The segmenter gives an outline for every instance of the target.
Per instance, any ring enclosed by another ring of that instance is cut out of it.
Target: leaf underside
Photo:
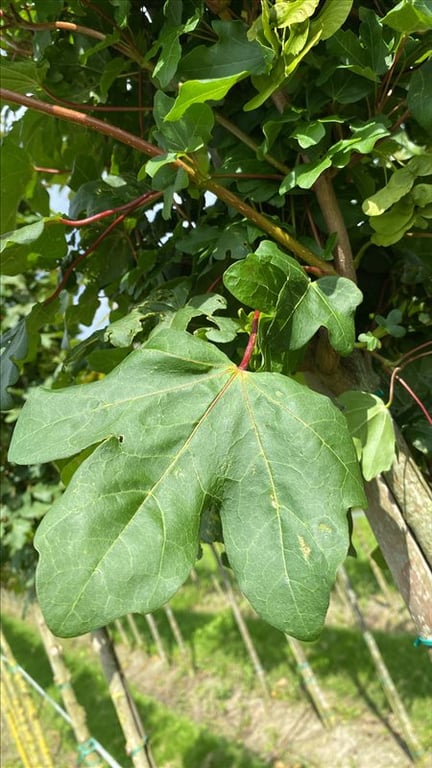
[[[35,543],[40,555],[36,581],[39,598],[50,628],[60,637],[81,634],[129,612],[151,612],[166,602],[184,582],[197,559],[201,514],[210,507],[219,511],[227,554],[242,591],[261,617],[283,631],[307,641],[316,637],[322,629],[335,572],[347,554],[348,542],[347,509],[365,504],[355,451],[342,415],[330,400],[280,374],[250,373],[240,370],[217,348],[184,332],[171,330],[158,332],[101,381],[59,390],[38,389],[31,394],[18,421],[10,451],[10,460],[20,463],[42,462],[72,456],[89,446],[98,445],[77,469],[61,499],[54,504],[37,531]]]

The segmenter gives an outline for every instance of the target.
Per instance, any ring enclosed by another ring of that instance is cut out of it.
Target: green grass
[[[223,596],[217,593],[212,582],[216,567],[209,551],[205,550],[197,567],[198,581],[189,581],[171,603],[199,681],[193,685],[193,695],[205,708],[208,702],[223,717],[225,701],[241,688],[245,696],[260,693],[251,663],[230,610]],[[304,646],[312,667],[341,722],[353,721],[369,709],[390,728],[388,719],[390,712],[375,669],[361,634],[351,620],[336,612],[334,621],[326,626],[319,641]],[[184,700],[177,701],[177,712],[157,701],[133,691],[159,767],[176,768],[264,768],[269,762],[249,752],[240,744],[229,741],[214,728],[202,726],[188,717],[188,693],[185,687]],[[413,647],[414,636],[406,632],[373,630],[374,635],[418,737],[426,749],[432,748],[432,716],[429,659],[424,651]],[[101,670],[90,649],[73,641],[65,641],[66,656],[78,698],[87,711],[90,731],[125,768],[131,765],[124,753],[124,742]],[[292,702],[305,702],[305,696],[291,652],[282,634],[256,618],[243,600],[243,614],[275,697]],[[60,701],[38,634],[30,624],[6,616],[4,622],[5,633],[17,660],[56,700]],[[356,518],[354,536],[358,556],[347,560],[346,568],[363,607],[369,602],[381,596],[360,541],[365,541],[368,551],[374,548],[374,540],[364,518]],[[187,664],[179,652],[164,611],[154,613],[165,650],[178,672],[178,680],[187,675]],[[77,753],[69,729],[45,705],[42,714],[47,731],[60,730],[63,754]],[[144,647],[150,654],[157,654],[144,617],[134,616],[144,642]],[[130,628],[123,622],[124,629],[133,644]],[[68,768],[76,763],[57,763],[60,768]],[[16,768],[12,763],[3,768]]]
[[[180,717],[159,703],[134,691],[134,696],[140,715],[149,735],[156,760],[161,766],[169,762],[170,768],[201,768],[204,764],[210,768],[222,765],[227,768],[265,768],[267,763],[253,755],[240,745],[230,742],[218,734],[198,725],[185,717]],[[75,648],[65,653],[77,697],[87,712],[87,720],[90,731],[124,768],[133,764],[125,755],[123,739],[105,681],[97,663],[89,662],[88,651]],[[46,691],[51,697],[61,703],[57,689],[53,683],[50,668],[41,643],[35,630],[22,621],[5,616],[3,620],[4,631],[16,660]],[[77,751],[67,725],[48,709],[49,705],[45,704],[42,711],[42,719],[45,731],[58,730],[61,734],[62,754]],[[20,762],[4,765],[3,768],[14,768],[20,766]],[[74,761],[70,763],[56,763],[61,768],[75,765]]]

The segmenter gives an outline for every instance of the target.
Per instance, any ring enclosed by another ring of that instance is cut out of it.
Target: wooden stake
[[[303,680],[304,685],[322,722],[325,727],[332,727],[335,723],[335,717],[329,705],[305,654],[304,648],[298,640],[288,635],[285,635],[290,648],[297,663],[297,667]]]
[[[71,676],[64,659],[63,649],[59,639],[54,636],[47,626],[39,606],[35,604],[33,608],[36,621],[45,651],[52,670],[55,683],[59,689],[65,709],[71,720],[71,725],[78,747],[82,764],[96,768],[101,768],[104,764],[97,751],[93,746],[93,741],[87,725],[86,711],[78,701],[71,683]]]
[[[168,658],[165,652],[162,641],[156,622],[154,618],[151,614],[145,614],[145,619],[149,628],[151,634],[156,646],[158,654],[162,661],[168,665]]]
[[[214,556],[223,582],[225,594],[230,606],[245,646],[266,699],[269,697],[269,691],[264,671],[250,634],[242,615],[232,587],[231,582],[222,563],[218,552],[214,544],[209,544]]]
[[[126,739],[126,750],[136,768],[156,768],[148,740],[134,702],[130,693],[126,679],[107,628],[102,628],[92,632],[92,638],[93,646],[99,657],[107,680],[111,697],[122,729]]]
[[[424,751],[415,734],[410,720],[397,691],[374,637],[368,629],[347,573],[344,567],[341,567],[338,573],[337,579],[351,609],[352,614],[360,629],[372,659],[385,695],[390,706],[398,721],[410,756],[414,762],[421,762],[424,755]]]
[[[139,631],[136,623],[134,618],[132,614],[127,614],[126,619],[130,628],[135,641],[137,646],[140,647],[143,645],[143,639]]]

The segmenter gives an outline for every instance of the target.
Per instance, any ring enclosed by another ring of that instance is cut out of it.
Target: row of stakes
[[[23,764],[24,768],[55,768],[53,764],[24,671],[16,663],[6,640],[1,634],[2,656],[3,700],[6,722]],[[157,768],[148,738],[139,715],[109,632],[105,628],[92,632],[92,644],[100,659],[108,684],[109,690],[125,739],[127,752],[135,768]],[[60,644],[47,627],[38,606],[34,606],[38,627],[64,706],[63,715],[71,726],[77,743],[80,764],[96,768],[108,764],[115,768],[122,768],[91,735],[86,722],[86,713],[76,698]],[[426,758],[374,637],[368,628],[346,570],[342,567],[338,573],[336,588],[339,598],[350,612],[364,639],[389,706],[397,721],[408,753],[413,763],[422,766]],[[213,576],[214,587],[229,604],[265,700],[269,701],[270,693],[264,669],[244,618],[228,571],[223,565],[217,547],[210,545],[217,567],[220,580]],[[337,723],[335,716],[309,662],[302,643],[286,634],[287,641],[306,692],[324,727],[331,728]],[[181,655],[186,661],[189,657],[188,650],[172,608],[168,604],[163,609]],[[150,613],[144,617],[162,663],[169,663],[155,619]],[[381,590],[386,598],[390,599],[388,586],[382,573],[372,558],[367,557]],[[132,614],[124,617],[137,647],[143,647],[143,639]],[[114,624],[123,644],[130,648],[131,644],[122,622],[117,619]],[[196,581],[198,577],[194,570],[191,577]],[[188,673],[193,674],[192,664]]]

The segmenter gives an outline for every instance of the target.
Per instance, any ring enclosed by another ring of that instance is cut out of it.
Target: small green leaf
[[[390,412],[381,399],[369,393],[358,391],[347,391],[337,398],[342,405],[344,415],[347,421],[349,430],[356,448],[358,458],[361,463],[363,476],[367,482],[382,472],[389,470],[395,458],[395,437],[392,418]]]
[[[164,118],[168,121],[178,121],[192,105],[197,105],[210,100],[218,101],[223,98],[232,87],[234,85],[247,77],[249,72],[243,71],[236,74],[223,78],[208,80],[190,80],[179,85],[179,93],[173,107]]]
[[[366,349],[369,351],[373,351],[377,349],[380,349],[382,345],[380,340],[371,332],[359,334],[358,339],[359,342],[366,345]]]
[[[35,541],[40,557],[37,573],[38,596],[49,625],[58,636],[80,634],[131,611],[149,612],[163,604],[183,584],[197,558],[202,512],[212,506],[220,515],[227,555],[240,587],[260,616],[283,631],[303,639],[314,639],[322,627],[336,571],[346,556],[349,542],[347,510],[365,503],[355,452],[344,418],[330,400],[279,374],[241,372],[219,349],[192,336],[171,330],[156,333],[143,348],[136,350],[100,382],[58,390],[39,389],[31,393],[18,420],[11,445],[10,460],[22,463],[70,457],[90,446],[100,443],[77,469],[61,499],[54,504],[38,528]]]
[[[271,8],[269,18],[271,24],[278,28],[284,28],[291,25],[303,22],[312,16],[319,4],[319,0],[291,0],[291,2],[279,2]]]
[[[372,242],[378,245],[390,245],[399,241],[403,236],[414,224],[416,217],[416,213],[414,203],[408,194],[396,203],[387,211],[379,216],[374,216],[370,218],[370,224],[375,231],[371,238]]]
[[[291,134],[292,138],[296,139],[301,148],[305,149],[315,145],[325,136],[325,127],[321,121],[314,121],[306,123],[302,121],[297,124],[295,129]]]
[[[279,189],[280,195],[284,194],[297,186],[303,189],[310,189],[318,178],[327,168],[331,167],[332,163],[330,156],[326,156],[318,160],[310,162],[306,164],[298,164],[284,179]]]
[[[196,151],[207,144],[210,140],[214,122],[213,112],[207,104],[194,103],[183,112],[182,117],[175,121],[169,120],[168,115],[171,113],[174,101],[159,90],[154,97],[154,118],[158,129],[154,134],[157,141],[164,150],[180,152]]]
[[[406,335],[406,329],[399,324],[403,318],[402,312],[398,309],[392,309],[385,318],[379,314],[375,315],[375,320],[378,326],[385,329],[389,335],[400,338]]]
[[[408,35],[413,32],[428,32],[432,27],[432,10],[429,0],[402,0],[382,18],[382,23],[399,32],[404,35]]]
[[[311,32],[314,34],[319,31],[321,40],[326,40],[333,36],[348,18],[354,0],[327,0],[317,17],[312,20],[311,25]]]
[[[152,179],[161,168],[172,163],[177,159],[178,153],[174,152],[168,152],[163,155],[151,159],[141,167],[137,175],[137,181],[143,181],[147,175]]]
[[[415,178],[408,165],[395,171],[390,178],[388,184],[365,201],[362,206],[363,212],[372,217],[379,216],[397,202],[409,192],[414,184]]]

